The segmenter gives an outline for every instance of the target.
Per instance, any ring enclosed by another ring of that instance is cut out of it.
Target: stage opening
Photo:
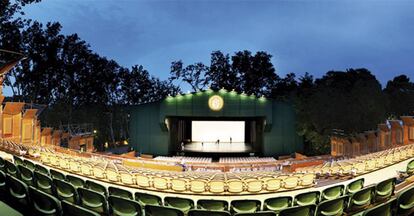
[[[192,133],[191,137],[193,142],[212,143],[244,143],[245,141],[245,121],[192,121]]]

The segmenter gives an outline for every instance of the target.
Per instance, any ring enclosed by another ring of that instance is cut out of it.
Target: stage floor
[[[218,144],[214,143],[214,142],[210,143],[192,142],[193,143],[185,144],[184,147],[184,152],[196,152],[223,153],[247,153],[252,152],[252,148],[250,144],[246,143],[236,142],[231,143],[229,142],[221,142]]]

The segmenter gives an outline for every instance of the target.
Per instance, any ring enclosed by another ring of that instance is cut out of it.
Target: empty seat
[[[414,186],[408,187],[410,188],[405,189],[398,194],[397,201],[397,215],[409,215],[413,213],[414,213]]]
[[[330,187],[329,187],[323,190],[321,194],[321,201],[326,200],[336,199],[337,198],[343,195],[344,191],[344,186],[342,185],[338,185]]]
[[[396,178],[390,178],[378,183],[375,188],[375,200],[377,201],[381,201],[390,198],[394,193],[395,186],[396,182]]]
[[[170,206],[178,209],[185,213],[188,213],[189,210],[193,208],[194,208],[194,204],[193,200],[184,198],[174,197],[165,197],[164,200],[164,205],[166,206]]]
[[[0,169],[1,171],[5,171],[6,169],[5,161],[1,156],[0,159]]]
[[[281,179],[273,178],[265,178],[264,180],[263,178],[264,184],[264,186],[266,190],[271,191],[276,191],[280,189],[282,184],[282,180]]]
[[[371,186],[362,189],[350,195],[349,204],[348,202],[348,207],[347,211],[351,212],[357,210],[361,209],[369,205],[370,205],[373,200],[375,190],[375,186]]]
[[[78,199],[78,194],[76,188],[71,184],[65,181],[57,179],[53,179],[53,182],[55,186],[55,193],[57,198],[61,200],[65,200],[72,203],[77,203]]]
[[[228,209],[228,202],[223,200],[209,200],[203,199],[197,201],[197,208],[206,210],[223,211],[227,211]]]
[[[384,203],[382,203],[373,207],[369,208],[369,209],[364,211],[362,215],[365,216],[390,216],[394,215],[393,210],[396,202],[395,198],[393,198]]]
[[[66,179],[64,174],[59,171],[52,169],[50,169],[50,174],[53,180],[54,179],[64,180]]]
[[[90,189],[82,188],[78,188],[78,193],[80,197],[80,205],[84,207],[101,214],[106,214],[108,213],[108,209],[106,200],[104,195],[103,194]]]
[[[279,216],[313,216],[315,211],[316,207],[315,205],[306,205],[304,206],[296,206],[281,210],[278,215]]]
[[[225,192],[225,183],[224,181],[220,179],[221,180],[211,180],[209,183],[209,191],[213,193],[221,193]]]
[[[346,203],[348,199],[348,196],[341,196],[343,197],[333,198],[335,199],[330,199],[323,201],[317,206],[316,215],[321,216],[327,216],[342,215],[346,207]]]
[[[190,186],[190,190],[195,193],[201,193],[206,191],[207,182],[205,180],[197,179],[193,179],[192,181],[191,179]]]
[[[238,179],[230,179],[232,180],[228,180],[227,183],[228,188],[228,192],[235,193],[239,193],[243,192],[244,187],[243,182],[242,180]]]
[[[317,204],[319,200],[320,192],[318,191],[310,191],[312,192],[307,192],[300,194],[296,195],[294,201],[294,205],[298,205],[301,206],[314,204],[315,205]]]
[[[138,216],[142,215],[142,212],[141,205],[137,202],[133,200],[128,199],[116,196],[109,196],[108,198],[108,202],[113,215],[116,216]]]
[[[172,179],[171,180],[171,189],[175,191],[185,191],[187,190],[188,180],[186,179],[178,178],[174,178]]]
[[[358,179],[349,183],[346,187],[346,192],[344,193],[348,194],[352,194],[356,192],[357,191],[358,191],[364,187],[364,178],[359,178],[361,179]]]
[[[20,179],[24,182],[29,186],[34,184],[34,176],[33,171],[24,166],[20,165],[18,165],[18,167],[20,174]]]
[[[35,171],[36,171],[43,174],[48,175],[49,175],[49,172],[47,168],[39,164],[36,164],[35,167]]]
[[[168,179],[164,177],[162,177],[154,176],[153,179],[153,184],[154,188],[158,189],[159,190],[163,190],[168,189],[168,184],[169,186]]]
[[[0,197],[1,197],[6,194],[4,193],[7,191],[6,188],[6,175],[1,169],[0,171]]]
[[[74,204],[66,201],[62,201],[61,203],[62,211],[62,216],[99,216],[101,215],[97,213],[81,206],[77,205]]]
[[[107,196],[107,192],[106,187],[94,181],[91,181],[87,180],[86,183],[86,188],[87,188],[96,192],[101,193],[106,196]]]
[[[269,210],[273,211],[278,212],[281,210],[292,206],[292,197],[288,196],[283,196],[279,197],[271,198],[265,200],[264,203],[264,210]]]
[[[5,163],[6,173],[10,175],[18,178],[19,176],[18,170],[17,166],[13,163],[7,160],[5,160]]]
[[[25,167],[26,167],[32,171],[36,170],[35,169],[35,164],[29,160],[24,160],[24,163]]]
[[[17,203],[23,206],[27,206],[29,203],[29,199],[28,186],[22,181],[13,176],[6,174],[6,185],[8,189],[8,194],[14,203]]]
[[[24,162],[23,159],[15,155],[13,155],[14,164],[17,166],[20,165],[24,166]]]
[[[407,165],[407,170],[406,171],[408,175],[410,175],[414,174],[414,160],[411,160]]]
[[[184,213],[178,209],[170,207],[159,206],[155,205],[146,205],[145,208],[145,216],[184,216]]]
[[[161,198],[155,195],[148,194],[146,193],[142,193],[136,192],[135,195],[135,200],[139,202],[140,204],[144,206],[145,205],[161,205]]]
[[[228,212],[226,211],[222,211],[206,210],[194,210],[194,209],[189,211],[188,216],[230,216],[232,215]]]
[[[34,173],[34,186],[39,189],[47,193],[52,194],[53,194],[53,183],[52,179],[48,176],[43,174],[36,171]]]
[[[260,208],[260,201],[256,200],[233,200],[231,203],[231,208],[230,210],[235,213],[252,213],[258,211]]]
[[[61,208],[60,201],[51,195],[46,193],[31,186],[29,188],[29,192],[32,204],[33,209],[35,214],[33,215],[50,215],[50,216],[54,215],[58,216],[61,212]]]
[[[85,183],[85,181],[83,179],[73,175],[66,175],[66,180],[71,183],[74,187],[78,188],[79,187],[84,187]]]
[[[263,212],[247,213],[238,213],[234,215],[236,216],[276,216],[276,213],[275,212],[267,211],[263,211]]]
[[[108,187],[109,195],[121,197],[128,199],[133,199],[133,196],[131,192],[117,187],[110,187],[112,186]]]

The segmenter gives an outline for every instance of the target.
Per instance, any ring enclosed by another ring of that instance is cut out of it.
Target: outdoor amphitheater
[[[264,98],[259,98],[222,90],[218,91],[208,90],[169,98],[162,101],[136,106],[131,112],[130,128],[133,132],[129,144],[136,150],[125,154],[117,155],[94,151],[88,136],[70,141],[68,147],[60,146],[65,133],[49,128],[41,128],[35,110],[26,108],[24,103],[6,102],[1,110],[2,130],[0,145],[0,182],[1,196],[13,204],[29,207],[18,212],[6,206],[2,207],[3,215],[69,215],[84,215],[207,216],[226,216],[230,215],[245,216],[295,215],[299,216],[322,215],[411,215],[414,210],[414,129],[413,118],[408,116],[378,125],[378,130],[347,137],[340,134],[331,136],[331,154],[311,157],[296,153],[303,148],[302,140],[294,132],[294,116],[291,108],[288,104]]]

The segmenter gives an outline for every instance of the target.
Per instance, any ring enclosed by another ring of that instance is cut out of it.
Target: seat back
[[[36,170],[35,169],[35,164],[29,160],[24,160],[24,163],[25,167],[26,167],[32,171]]]
[[[65,200],[72,203],[77,203],[78,201],[78,194],[76,188],[71,184],[65,181],[57,179],[53,179],[53,182],[55,186],[55,194],[57,198],[61,200]]]
[[[189,210],[194,208],[194,203],[192,199],[181,198],[177,197],[165,197],[164,200],[164,205],[176,208],[184,212],[184,213],[188,213]]]
[[[409,215],[414,213],[414,186],[412,186],[402,191],[398,194],[397,201],[397,215]]]
[[[205,210],[222,211],[227,211],[228,209],[228,202],[224,200],[209,200],[203,199],[197,201],[197,208]]]
[[[97,213],[81,206],[77,205],[74,204],[66,201],[62,201],[61,203],[62,211],[62,216],[99,216],[101,215]]]
[[[20,179],[29,186],[34,184],[34,175],[32,171],[26,167],[21,165],[18,165],[18,167],[20,174]]]
[[[142,215],[142,212],[141,205],[137,202],[133,200],[121,197],[115,196],[109,196],[108,198],[108,202],[113,216],[121,216],[134,215],[138,216]]]
[[[196,210],[194,209],[189,211],[188,216],[230,216],[232,215],[228,212],[226,211],[222,211],[206,210]]]
[[[107,196],[107,191],[106,187],[94,181],[91,181],[87,180],[86,183],[86,188],[87,188],[96,192],[101,193],[106,196]]]
[[[316,206],[314,205],[306,205],[304,206],[296,206],[281,210],[278,215],[279,216],[313,216],[315,212]]]
[[[24,165],[24,163],[23,159],[15,155],[13,155],[14,164],[17,166],[20,165]]]
[[[6,174],[6,186],[8,189],[8,193],[14,202],[21,204],[26,207],[29,203],[29,199],[28,186],[22,181],[13,176]]]
[[[375,190],[375,186],[370,186],[357,191],[355,193],[351,194],[349,200],[348,207],[347,211],[351,212],[365,207],[371,204],[373,200]]]
[[[247,213],[238,213],[233,216],[274,216],[278,215],[274,212],[270,211],[263,211],[263,212]]]
[[[13,163],[7,160],[5,160],[5,163],[6,173],[10,175],[18,178],[19,176],[19,174],[17,166]]]
[[[358,179],[349,183],[346,187],[346,192],[344,193],[348,194],[352,194],[361,189],[364,187],[364,178],[359,178],[361,179]]]
[[[47,168],[39,164],[36,164],[35,167],[35,171],[36,171],[45,175],[49,175],[49,172]]]
[[[79,187],[84,187],[85,183],[85,181],[81,178],[71,175],[66,175],[66,180],[71,183],[74,187],[78,188]]]
[[[252,213],[258,211],[260,208],[260,201],[256,200],[233,200],[231,203],[230,208],[231,212],[238,213]]]
[[[363,216],[390,216],[394,215],[394,214],[393,210],[396,203],[396,199],[394,197],[386,202],[375,206],[364,211]]]
[[[292,201],[293,201],[292,197],[288,196],[279,196],[281,197],[277,197],[266,199],[264,202],[264,210],[269,210],[273,211],[278,212],[281,210],[292,206]]]
[[[381,201],[390,198],[394,193],[396,181],[396,178],[389,178],[391,179],[387,179],[378,183],[375,188],[375,200],[377,201]]]
[[[94,190],[83,188],[78,188],[78,193],[80,197],[80,201],[81,205],[82,206],[98,213],[102,214],[106,214],[108,213],[108,209],[107,204],[105,197],[102,193],[94,191]]]
[[[5,161],[1,156],[0,158],[0,171],[5,171],[6,169]]]
[[[53,194],[53,183],[52,179],[48,176],[43,174],[36,171],[34,173],[34,186],[39,189],[47,193],[52,194]]]
[[[0,171],[0,198],[3,195],[6,190],[6,175],[1,169]]]
[[[35,213],[34,215],[46,215],[50,216],[54,215],[58,216],[61,212],[61,208],[60,201],[51,195],[46,193],[31,186],[29,186],[29,192],[31,199],[32,206]]]
[[[346,207],[348,196],[344,196],[333,199],[331,199],[323,201],[317,206],[316,215],[324,216],[341,215],[342,215]]]
[[[407,171],[406,171],[408,175],[410,175],[414,174],[414,160],[411,160],[407,165]]]
[[[159,206],[155,205],[146,205],[145,208],[145,216],[184,216],[184,212],[183,212],[178,209],[170,207]]]
[[[321,201],[326,200],[330,200],[335,199],[343,195],[344,191],[344,186],[342,185],[337,185],[330,187],[323,190],[321,194]]]
[[[52,169],[50,169],[50,173],[53,180],[54,179],[65,180],[66,179],[64,174],[56,170]]]
[[[296,195],[294,199],[294,205],[297,205],[301,206],[314,204],[315,205],[319,202],[320,192],[318,191],[310,191],[312,192],[307,192],[300,194]]]
[[[121,197],[128,199],[133,199],[133,196],[131,192],[120,188],[114,187],[110,187],[112,186],[108,187],[108,189],[109,195]]]
[[[135,200],[139,202],[142,206],[149,205],[161,205],[162,202],[160,197],[158,197],[158,196],[145,193],[141,193],[137,192],[135,194]]]

